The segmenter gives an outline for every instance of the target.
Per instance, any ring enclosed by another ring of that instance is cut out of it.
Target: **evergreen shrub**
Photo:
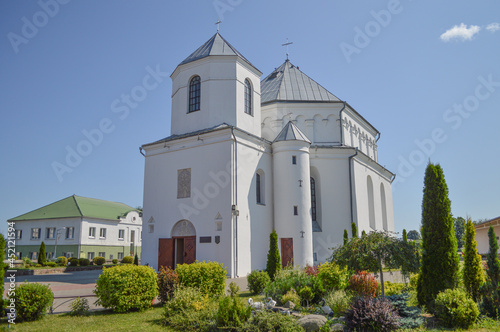
[[[125,256],[124,258],[123,256],[122,263],[125,264],[132,264],[134,259],[133,258],[132,256]]]
[[[70,257],[68,261],[69,261],[70,266],[78,266],[79,261],[78,258],[74,257]]]
[[[93,262],[95,265],[99,265],[99,266],[103,265],[106,261],[105,257],[97,256],[93,258]]]
[[[298,332],[306,331],[300,326],[296,323],[296,319],[290,315],[284,315],[278,312],[277,313],[270,311],[263,310],[258,312],[251,318],[239,328],[239,331],[250,332],[275,331]]]
[[[40,246],[38,258],[38,264],[42,265],[42,266],[47,262],[46,257],[46,251],[45,244],[42,240],[42,242]]]
[[[90,265],[90,260],[86,258],[79,258],[79,265],[82,266],[86,266]]]
[[[270,278],[267,272],[266,271],[262,271],[254,270],[247,277],[247,281],[249,290],[254,294],[258,294],[262,293],[267,284],[270,282]]]
[[[403,293],[401,294],[387,296],[387,298],[392,304],[396,309],[400,317],[401,328],[406,329],[414,329],[424,324],[424,320],[421,316],[421,311],[418,307],[414,306],[408,306],[407,303],[411,296],[407,293]]]
[[[244,304],[239,298],[233,297],[227,297],[223,296],[219,301],[219,306],[216,317],[217,325],[218,327],[227,328],[234,328],[240,326],[251,317],[251,307]]]
[[[277,273],[281,268],[281,259],[278,246],[278,238],[277,234],[275,230],[273,230],[270,235],[270,246],[267,258],[266,271],[271,279],[274,280]]]
[[[472,299],[468,298],[466,293],[459,289],[447,289],[437,295],[434,305],[435,316],[447,327],[452,328],[460,327],[458,328],[468,329],[474,324],[479,314],[479,310],[476,304]]]
[[[65,256],[61,256],[56,259],[57,266],[58,265],[63,266],[67,266],[68,260]]]

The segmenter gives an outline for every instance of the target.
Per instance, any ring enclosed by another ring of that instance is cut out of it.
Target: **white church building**
[[[262,73],[218,33],[217,33],[178,65],[172,74],[172,100],[171,133],[169,137],[142,146],[145,162],[142,263],[156,268],[203,260],[223,263],[230,277],[243,276],[256,269],[265,269],[269,247],[269,234],[276,229],[283,265],[290,263],[301,266],[324,263],[331,254],[330,248],[343,242],[344,228],[351,232],[351,222],[357,223],[357,232],[379,230],[394,231],[393,201],[391,184],[395,175],[378,163],[377,144],[380,133],[349,104],[339,99],[287,60],[261,81]]]

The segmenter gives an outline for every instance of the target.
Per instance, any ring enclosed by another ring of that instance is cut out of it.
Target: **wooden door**
[[[293,238],[281,238],[281,256],[282,266],[283,268],[290,264],[293,265]]]
[[[191,236],[193,237],[185,237],[184,240],[184,263],[186,264],[190,264],[195,262],[196,258],[196,236]]]
[[[159,240],[158,253],[158,271],[160,268],[160,266],[166,266],[164,267],[174,268],[174,239],[170,238],[160,238]]]

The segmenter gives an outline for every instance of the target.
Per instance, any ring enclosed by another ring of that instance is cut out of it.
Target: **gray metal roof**
[[[237,56],[252,66],[257,69],[256,67],[239,52],[217,32],[206,42],[184,60],[178,65],[181,65],[201,59],[207,57],[211,55],[220,55],[231,56],[235,55]]]
[[[273,142],[284,141],[288,141],[292,140],[303,141],[310,143],[312,143],[311,142],[304,133],[302,133],[298,127],[291,121],[289,121],[277,136]]]
[[[261,102],[262,104],[274,101],[292,101],[337,102],[341,100],[331,93],[311,78],[302,72],[287,59],[282,65],[261,81]]]

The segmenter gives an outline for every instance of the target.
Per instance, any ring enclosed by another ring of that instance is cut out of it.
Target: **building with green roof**
[[[16,238],[16,257],[21,258],[26,257],[36,261],[41,242],[45,242],[47,258],[52,259],[60,256],[84,258],[92,259],[97,256],[102,256],[108,260],[121,259],[125,256],[141,254],[142,218],[142,212],[125,204],[73,195],[63,199],[8,220],[9,223],[14,223]]]

